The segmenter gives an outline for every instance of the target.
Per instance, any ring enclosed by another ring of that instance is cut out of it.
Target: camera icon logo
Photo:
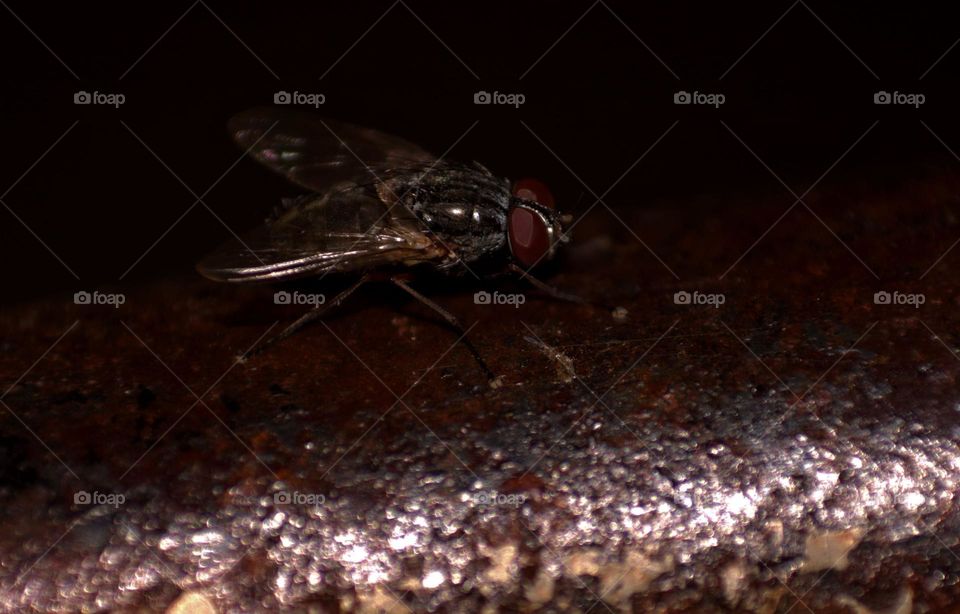
[[[891,294],[887,291],[879,291],[874,294],[874,303],[878,305],[887,305],[891,304]]]
[[[92,499],[91,494],[86,491],[79,491],[74,493],[74,504],[79,505],[87,505],[91,503]]]
[[[686,291],[679,291],[674,294],[673,299],[675,304],[680,305],[687,305],[691,304],[691,294]]]
[[[492,97],[490,93],[485,91],[479,91],[474,93],[474,104],[492,104]]]
[[[91,304],[92,298],[91,294],[86,291],[79,291],[74,294],[74,303],[78,305],[87,305]]]
[[[291,493],[284,491],[274,493],[274,503],[280,505],[286,505],[291,503]]]
[[[292,296],[290,292],[286,291],[277,291],[274,295],[274,303],[280,305],[286,305],[291,304],[292,300]]]
[[[892,100],[890,93],[883,91],[879,91],[874,94],[873,101],[874,99],[874,104],[881,104],[885,105],[887,104],[891,104]]]
[[[74,104],[91,104],[92,100],[91,93],[84,91],[78,91],[74,93]]]
[[[479,291],[474,294],[474,303],[478,305],[488,305],[492,303],[492,297],[490,293],[486,291]]]
[[[292,101],[292,97],[290,93],[285,91],[279,91],[274,93],[274,104],[290,104]]]
[[[674,104],[691,104],[692,100],[691,93],[684,91],[679,91],[674,93]]]

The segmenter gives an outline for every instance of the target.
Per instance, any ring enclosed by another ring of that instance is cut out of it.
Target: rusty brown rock
[[[272,289],[222,287],[188,276],[123,290],[128,301],[120,308],[77,306],[65,295],[4,310],[0,370],[5,389],[0,448],[0,609],[163,609],[194,591],[219,610],[484,610],[787,611],[858,611],[943,610],[960,597],[958,482],[960,478],[960,414],[956,253],[921,275],[960,235],[958,191],[940,178],[883,194],[834,187],[809,203],[836,236],[801,206],[793,210],[721,280],[720,276],[790,205],[775,198],[735,209],[648,210],[623,217],[680,277],[679,281],[611,219],[595,224],[602,238],[582,242],[549,281],[630,310],[623,323],[600,311],[542,300],[531,290],[522,309],[474,305],[468,283],[431,294],[474,327],[470,335],[505,382],[491,391],[468,354],[430,314],[388,288],[370,288],[339,314],[241,365],[233,358],[297,309],[272,305]],[[922,306],[876,304],[877,291],[924,294]],[[721,306],[674,304],[679,291],[723,294]],[[571,362],[560,370],[545,346]]]

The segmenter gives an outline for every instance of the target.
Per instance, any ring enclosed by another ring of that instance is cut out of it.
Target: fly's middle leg
[[[495,375],[483,359],[478,351],[466,336],[467,332],[457,318],[452,314],[433,301],[414,289],[399,277],[394,275],[390,281],[440,315],[455,329],[460,333],[460,341],[466,346],[486,376],[491,387],[496,388],[502,385],[502,378]]]

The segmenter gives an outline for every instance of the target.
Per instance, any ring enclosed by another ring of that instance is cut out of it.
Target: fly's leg
[[[357,289],[369,280],[369,275],[364,275],[350,286],[341,292],[331,301],[315,306],[289,325],[281,332],[252,348],[242,355],[240,359],[246,359],[263,351],[274,344],[291,336],[312,322],[321,318],[330,310],[338,306]]]
[[[493,388],[498,388],[502,383],[502,378],[495,375],[483,359],[477,350],[466,336],[467,332],[456,317],[436,303],[412,288],[408,284],[398,277],[391,277],[391,281],[396,285],[427,306],[443,317],[451,326],[459,332],[461,336],[460,340],[467,348],[471,353],[488,379],[489,384]]]
[[[613,306],[598,302],[590,301],[579,296],[567,293],[547,284],[532,276],[525,270],[515,264],[509,264],[509,270],[519,274],[522,279],[526,279],[534,286],[555,299],[568,302],[602,308],[610,312],[613,317],[618,321],[626,318],[628,312],[625,308],[617,306]]]

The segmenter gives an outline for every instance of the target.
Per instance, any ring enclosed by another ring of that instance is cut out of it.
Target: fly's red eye
[[[535,265],[550,250],[550,237],[546,226],[541,216],[530,210],[519,206],[513,208],[509,215],[508,230],[508,236],[512,253],[515,259],[521,264],[528,267]]]
[[[545,184],[536,179],[528,178],[517,180],[513,185],[512,190],[512,195],[516,197],[535,202],[543,206],[551,209],[555,209],[555,201],[552,194]]]

